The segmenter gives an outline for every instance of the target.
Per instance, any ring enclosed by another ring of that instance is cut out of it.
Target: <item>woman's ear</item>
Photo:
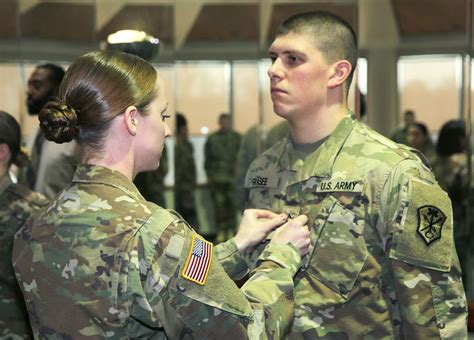
[[[349,76],[352,70],[352,66],[349,61],[345,60],[340,60],[332,65],[331,68],[332,73],[328,81],[328,87],[331,89],[335,88],[343,84]]]
[[[0,163],[8,163],[10,159],[10,151],[9,146],[5,143],[0,143]]]
[[[128,131],[131,135],[135,136],[138,130],[139,119],[138,121],[139,112],[135,106],[130,106],[125,110],[124,117],[124,122],[126,127]]]

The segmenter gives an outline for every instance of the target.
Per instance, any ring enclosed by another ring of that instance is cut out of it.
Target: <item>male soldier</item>
[[[196,208],[195,204],[196,174],[193,152],[194,153],[193,147],[188,138],[187,120],[183,114],[177,112],[176,117],[176,139],[174,160],[175,170],[175,184],[174,188],[175,198],[175,210],[191,225],[196,228],[198,225]]]
[[[390,138],[395,142],[403,144],[408,145],[408,126],[413,123],[415,122],[415,115],[414,111],[410,110],[406,110],[404,113],[404,125],[397,128],[392,134]]]
[[[74,141],[60,145],[46,140],[42,132],[39,128],[31,148],[31,166],[27,168],[26,175],[26,183],[33,190],[41,193],[49,198],[54,197],[56,193],[64,188],[72,179],[75,168],[79,161],[80,157],[80,152],[78,144]],[[42,64],[37,67],[31,75],[28,81],[27,90],[27,103],[28,113],[35,116],[39,114],[44,105],[52,98],[57,95],[58,88],[64,76],[64,70],[59,66],[52,64]]]
[[[224,241],[233,236],[237,210],[236,209],[234,186],[237,158],[241,140],[241,135],[232,130],[230,116],[223,112],[219,117],[219,130],[210,135],[205,145],[205,168],[208,179],[211,196],[213,200],[215,212],[215,217],[217,228],[217,241],[220,242]]]
[[[331,14],[323,12],[311,12],[291,17],[281,25],[269,50],[272,64],[268,72],[271,82],[271,95],[274,111],[289,122],[290,135],[260,156],[249,168],[245,185],[250,189],[250,206],[290,214],[307,214],[311,231],[311,249],[295,279],[295,304],[294,319],[287,335],[287,339],[344,338],[390,339],[395,338],[423,339],[428,338],[466,338],[466,302],[457,255],[454,247],[451,204],[447,195],[441,190],[430,171],[410,149],[396,144],[357,121],[347,107],[347,94],[357,60],[357,45],[354,31],[346,22]]]

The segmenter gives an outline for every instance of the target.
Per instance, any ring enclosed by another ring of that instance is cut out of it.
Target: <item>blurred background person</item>
[[[436,157],[436,152],[428,130],[425,124],[420,122],[414,122],[408,125],[407,134],[408,145],[413,148],[416,149],[422,153],[430,165],[435,161]]]
[[[403,125],[397,128],[392,134],[390,138],[395,142],[403,144],[408,145],[408,126],[413,123],[414,123],[416,118],[415,116],[415,112],[412,110],[407,110],[404,112],[403,119]],[[364,102],[364,107],[365,105],[365,100]]]
[[[33,139],[33,143],[30,143],[31,163],[22,177],[21,182],[26,184],[31,189],[41,193],[49,198],[54,197],[56,193],[63,189],[71,180],[75,169],[80,159],[80,150],[79,145],[75,142],[63,144],[58,144],[50,142],[46,140],[42,131],[38,128]],[[33,116],[37,116],[45,104],[51,99],[57,96],[59,86],[64,76],[64,69],[60,66],[50,63],[38,65],[30,76],[27,86],[27,105],[28,113]]]
[[[232,129],[230,115],[226,113],[222,113],[219,117],[219,129],[210,135],[205,144],[205,168],[208,180],[209,187],[214,206],[216,227],[216,241],[221,242],[231,237],[235,232],[233,229],[236,223],[237,211],[234,187],[236,175],[237,159],[241,141],[241,135]]]
[[[247,170],[249,166],[257,156],[263,151],[264,147],[265,134],[261,124],[256,124],[251,126],[242,137],[237,159],[235,188],[237,209],[240,212],[245,209],[245,204],[248,198],[248,190],[245,189],[245,179]]]
[[[0,339],[31,339],[32,335],[27,313],[23,298],[15,277],[12,265],[12,247],[14,235],[27,219],[32,212],[47,204],[47,199],[43,196],[33,192],[19,184],[14,184],[11,179],[9,173],[10,166],[13,164],[19,167],[25,166],[28,162],[28,156],[20,149],[21,137],[20,127],[16,120],[8,113],[0,111],[0,273]]]
[[[176,113],[176,139],[174,159],[175,177],[174,193],[175,205],[175,210],[191,225],[196,228],[198,226],[196,206],[195,201],[196,179],[196,170],[194,158],[194,152],[193,147],[188,137],[188,131],[187,120],[182,113]]]
[[[470,226],[467,222],[467,212],[470,211],[469,221],[474,221],[474,209],[468,209],[469,201],[469,178],[467,156],[466,150],[467,144],[466,130],[464,121],[460,120],[452,120],[445,123],[442,127],[440,131],[436,147],[437,157],[432,166],[436,178],[440,185],[448,194],[452,202],[454,223],[454,236],[457,250],[462,269],[464,283],[466,284],[466,274],[468,270],[466,266],[466,259],[469,249],[469,244]]]
[[[159,168],[153,171],[149,171],[140,173],[135,177],[134,182],[140,192],[147,201],[150,201],[162,207],[166,207],[164,179],[169,170],[167,153],[166,146],[164,146]]]

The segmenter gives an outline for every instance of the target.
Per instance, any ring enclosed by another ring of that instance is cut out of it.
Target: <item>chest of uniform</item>
[[[359,178],[323,178],[315,176],[299,181],[295,179],[295,173],[289,172],[281,172],[278,176],[258,175],[251,178],[249,183],[250,189],[250,196],[253,206],[269,209],[278,212],[282,212],[294,215],[311,212],[321,212],[324,216],[324,210],[328,206],[324,202],[330,197],[332,202],[336,201],[341,205],[359,216],[365,215],[365,206],[368,202],[364,192],[365,188],[365,184],[363,180]]]

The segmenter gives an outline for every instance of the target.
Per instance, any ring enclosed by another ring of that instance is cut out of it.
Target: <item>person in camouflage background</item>
[[[25,222],[32,212],[46,205],[47,199],[43,196],[28,189],[21,185],[12,183],[9,173],[9,169],[12,164],[21,167],[27,164],[28,158],[20,149],[21,137],[20,127],[14,118],[8,113],[0,111],[0,259],[0,270],[1,274],[0,279],[0,339],[27,339],[32,338],[31,328],[28,320],[28,316],[20,290],[16,282],[15,276],[11,262],[11,255],[14,235]]]
[[[48,102],[40,114],[40,123],[47,139],[57,142],[68,142],[75,137],[84,149],[84,162],[78,166],[72,182],[34,218],[30,219],[14,236],[13,263],[17,280],[24,296],[35,338],[67,339],[140,338],[167,339],[208,339],[212,338],[253,339],[278,338],[284,333],[293,315],[293,276],[301,265],[301,257],[309,250],[309,231],[306,225],[307,217],[299,216],[285,223],[288,217],[263,210],[246,210],[237,235],[226,243],[215,247],[203,239],[175,212],[166,210],[144,199],[131,181],[136,173],[157,169],[165,140],[171,134],[167,122],[167,102],[165,89],[153,66],[138,57],[114,51],[100,51],[89,53],[77,59],[68,69],[57,100]],[[284,223],[275,233],[271,244],[263,251],[253,275],[240,291],[230,278],[239,275],[247,267],[242,254],[251,251],[270,231]]]
[[[193,147],[188,138],[187,120],[183,114],[177,113],[176,116],[176,139],[174,159],[175,165],[175,183],[174,188],[175,210],[191,225],[195,228],[197,228],[197,214],[195,202],[196,178],[196,172],[193,152]]]
[[[205,144],[205,168],[208,180],[209,187],[214,205],[215,219],[217,231],[216,241],[224,241],[233,235],[236,222],[237,206],[234,187],[235,183],[238,152],[240,147],[241,135],[231,129],[231,117],[224,113],[219,116],[219,130],[211,134],[208,138]]]
[[[470,186],[467,150],[467,138],[465,124],[463,120],[452,120],[445,123],[440,130],[436,147],[437,158],[432,165],[434,174],[439,184],[448,194],[453,204],[453,218],[455,222],[454,234],[454,238],[463,273],[464,283],[466,283],[466,275],[469,269],[467,266],[467,258],[469,251],[469,238],[470,232],[469,224],[466,220],[468,210],[472,215],[473,211],[469,207],[469,191],[472,184]],[[469,216],[471,222],[474,216]]]
[[[451,202],[414,149],[394,143],[356,120],[347,107],[347,94],[357,59],[357,46],[355,34],[350,26],[340,18],[325,12],[310,12],[291,17],[281,25],[269,51],[272,62],[268,72],[274,111],[289,122],[290,135],[254,161],[247,174],[246,185],[250,192],[249,207],[268,209],[280,213],[308,215],[311,236],[310,250],[295,278],[295,316],[285,339],[423,339],[432,338],[467,339],[466,299],[461,279],[461,272],[453,241],[453,224]],[[250,259],[259,254],[257,249]]]
[[[166,145],[164,146],[161,159],[159,168],[153,171],[149,171],[138,174],[134,179],[134,183],[140,192],[147,201],[150,201],[166,209],[166,202],[164,193],[165,191],[164,179],[169,170]]]
[[[415,112],[412,110],[406,110],[403,115],[403,126],[397,127],[393,132],[390,137],[390,139],[397,143],[408,145],[408,126],[413,123],[415,122]]]

